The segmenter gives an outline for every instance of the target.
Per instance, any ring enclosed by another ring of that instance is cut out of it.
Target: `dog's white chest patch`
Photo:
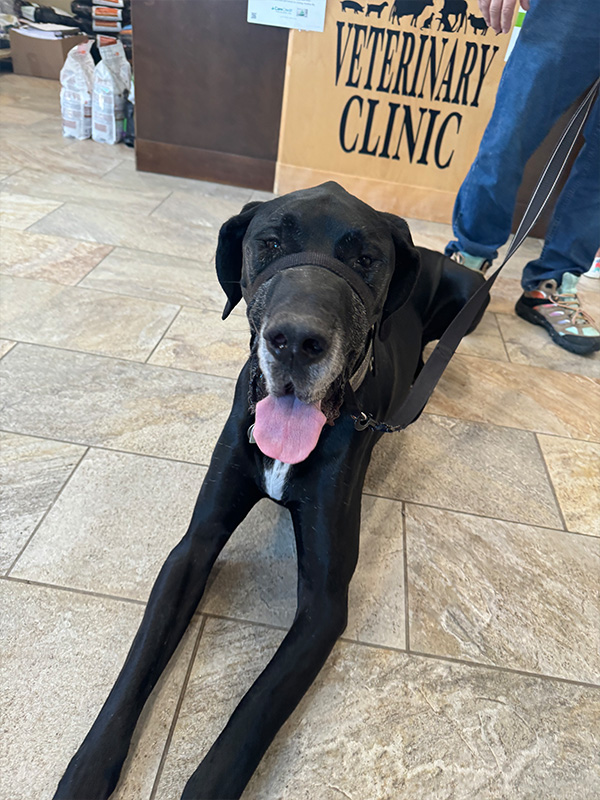
[[[265,492],[274,500],[281,500],[282,498],[287,478],[291,465],[274,459],[272,464],[264,469]]]

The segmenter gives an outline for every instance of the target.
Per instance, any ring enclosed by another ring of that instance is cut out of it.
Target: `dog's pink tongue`
[[[267,456],[289,464],[296,464],[306,459],[317,443],[326,418],[317,405],[309,405],[301,402],[292,395],[277,397],[269,395],[257,404],[254,432],[254,438],[260,450]]]

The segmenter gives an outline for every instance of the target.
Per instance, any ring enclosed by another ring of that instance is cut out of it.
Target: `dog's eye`
[[[356,262],[358,266],[365,268],[371,267],[372,261],[371,257],[364,255],[359,258],[358,258]]]
[[[280,241],[276,237],[271,237],[271,238],[264,240],[263,243],[266,249],[272,251],[277,250],[281,245]]]

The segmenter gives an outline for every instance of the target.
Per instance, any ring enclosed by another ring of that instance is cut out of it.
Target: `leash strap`
[[[378,422],[363,411],[353,415],[356,430],[363,430],[368,427],[379,432],[393,432],[402,430],[416,420],[423,410],[460,342],[486,302],[493,285],[504,266],[520,246],[535,223],[556,185],[594,101],[600,81],[599,77],[588,91],[566,127],[539,180],[503,261],[493,275],[480,286],[446,329],[414,383],[405,401],[389,422]],[[350,397],[350,406],[355,405],[354,397]]]

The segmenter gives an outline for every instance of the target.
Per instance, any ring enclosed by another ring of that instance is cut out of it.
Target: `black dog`
[[[228,299],[224,317],[243,297],[247,300],[252,352],[238,379],[232,412],[218,441],[186,535],[170,554],[153,587],[144,617],[119,677],[95,723],[69,765],[54,799],[99,800],[109,797],[117,783],[140,712],[180,640],[201,599],[210,570],[229,537],[258,500],[268,495],[291,511],[298,555],[298,604],[295,620],[277,652],[238,706],[227,725],[188,782],[182,797],[206,800],[239,798],[268,746],[313,681],[346,625],[348,586],[357,562],[362,485],[373,448],[381,434],[356,430],[347,405],[350,384],[362,409],[383,420],[402,402],[422,364],[423,345],[438,337],[484,278],[441,255],[414,247],[405,221],[389,213],[378,213],[333,182],[263,203],[251,203],[221,227],[216,259],[218,277]]]

